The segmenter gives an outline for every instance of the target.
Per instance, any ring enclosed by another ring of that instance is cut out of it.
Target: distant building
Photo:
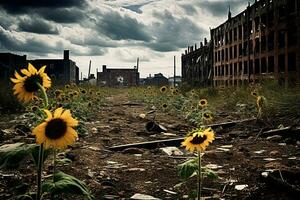
[[[118,87],[127,87],[138,86],[139,84],[139,75],[138,68],[135,67],[131,69],[115,68],[108,69],[105,64],[102,67],[102,72],[97,72],[97,85],[99,86]]]
[[[72,82],[74,83],[78,83],[79,81],[79,69],[75,62],[69,59],[69,50],[65,50],[63,59],[43,59],[29,60],[27,61],[31,63],[38,69],[45,65],[47,66],[45,71],[51,79],[54,84],[67,84]]]
[[[160,86],[166,85],[170,84],[168,83],[168,79],[165,76],[164,77],[162,73],[157,73],[159,74],[154,74],[154,77],[151,77],[151,75],[145,79],[145,83],[144,85]]]
[[[27,65],[26,55],[24,55],[22,56],[10,53],[0,53],[0,82],[4,82],[8,83],[9,82],[9,78],[13,76],[15,70],[19,71],[21,69],[28,66]]]
[[[182,54],[181,61],[182,59],[182,78],[184,82],[188,82],[190,85],[197,86],[207,86],[211,84],[212,78],[212,46],[210,42],[208,43],[206,39],[205,38],[204,43],[204,46],[202,42],[201,41],[199,49],[198,47],[197,49],[197,45],[193,46],[189,46],[187,50],[185,50],[185,54]]]
[[[176,86],[180,85],[182,80],[181,81],[181,76],[175,76],[175,86]],[[170,86],[174,86],[174,77],[169,77],[168,80]]]

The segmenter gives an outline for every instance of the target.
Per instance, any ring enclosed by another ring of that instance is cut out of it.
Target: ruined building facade
[[[204,46],[202,42],[200,44],[200,48],[197,48],[197,45],[188,47],[188,50],[185,50],[185,54],[182,54],[181,60],[182,64],[182,76],[183,82],[187,82],[192,85],[195,86],[207,86],[211,84],[212,76],[212,56],[211,51],[212,53],[212,46],[210,42],[209,44],[205,38],[204,42]]]
[[[214,74],[211,78],[213,86],[224,85],[240,85],[245,83],[269,78],[278,80],[281,84],[294,84],[300,82],[300,1],[296,0],[260,0],[248,6],[246,10],[234,17],[231,17],[231,13],[229,12],[227,21],[219,26],[211,30],[211,48],[210,52],[212,60],[210,68]],[[188,82],[200,74],[193,74],[189,75],[187,72],[189,67],[186,63],[193,61],[189,58],[196,52],[193,50],[182,56],[182,72],[184,80]],[[199,52],[196,57],[203,56]]]
[[[97,72],[97,84],[98,86],[117,87],[125,87],[138,86],[139,82],[139,75],[138,68],[136,67],[130,69],[120,68],[112,68],[108,69],[105,64],[102,67],[102,72]]]

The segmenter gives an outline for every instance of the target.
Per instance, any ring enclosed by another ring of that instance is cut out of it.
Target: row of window
[[[245,61],[243,66],[243,62],[236,63],[227,65],[217,66],[214,68],[214,72],[215,76],[237,75],[241,75],[266,73],[270,73],[274,72],[274,56],[271,56],[267,58],[262,58],[261,60],[257,59],[255,59],[253,64],[253,59],[249,61],[251,62]],[[288,56],[288,70],[289,72],[296,71],[296,53],[289,53]],[[280,72],[285,72],[285,56],[286,55],[282,54],[278,56],[278,68]],[[254,72],[253,70],[253,66],[254,64]],[[268,63],[267,61],[268,58]]]

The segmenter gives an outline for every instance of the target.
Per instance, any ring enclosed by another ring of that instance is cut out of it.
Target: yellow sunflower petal
[[[61,107],[59,108],[57,108],[54,112],[54,118],[59,118],[61,115],[63,111],[63,108]]]
[[[21,69],[21,72],[25,75],[29,77],[31,76],[31,73],[26,69]]]
[[[42,110],[46,113],[47,117],[45,120],[46,122],[50,121],[53,117],[52,118],[52,113],[50,111],[46,109]]]
[[[44,66],[43,66],[39,69],[38,74],[40,74],[44,73],[46,66],[45,64]]]
[[[30,63],[28,63],[28,71],[32,74],[37,74],[37,69]]]

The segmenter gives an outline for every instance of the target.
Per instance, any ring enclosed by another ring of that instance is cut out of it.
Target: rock
[[[88,149],[90,149],[94,151],[99,151],[102,150],[98,147],[93,146],[89,146]]]
[[[282,136],[278,135],[272,135],[274,136],[270,136],[266,138],[266,140],[275,142],[279,142],[282,138]]]
[[[176,147],[163,147],[165,148],[160,148],[161,151],[165,153],[169,156],[176,155],[174,156],[183,155],[183,152],[181,151]]]
[[[138,193],[134,194],[131,198],[130,196],[130,199],[141,200],[159,200],[159,199],[152,196]]]
[[[163,133],[164,136],[169,136],[176,137],[177,135],[173,133]]]
[[[120,197],[116,195],[105,195],[102,197],[106,200],[109,200],[120,199]]]
[[[146,170],[143,168],[130,168],[124,171],[132,172],[135,172],[140,171],[141,172]]]
[[[240,191],[241,190],[245,189],[245,188],[249,186],[246,184],[242,185],[235,185],[235,189]]]
[[[274,150],[270,152],[270,156],[275,156],[279,154],[279,151],[275,150]]]
[[[133,147],[131,148],[127,148],[122,151],[122,153],[127,154],[143,154],[144,152],[145,151],[139,148],[135,148]]]
[[[96,133],[98,133],[98,129],[94,127],[91,129],[91,132],[95,134]]]

